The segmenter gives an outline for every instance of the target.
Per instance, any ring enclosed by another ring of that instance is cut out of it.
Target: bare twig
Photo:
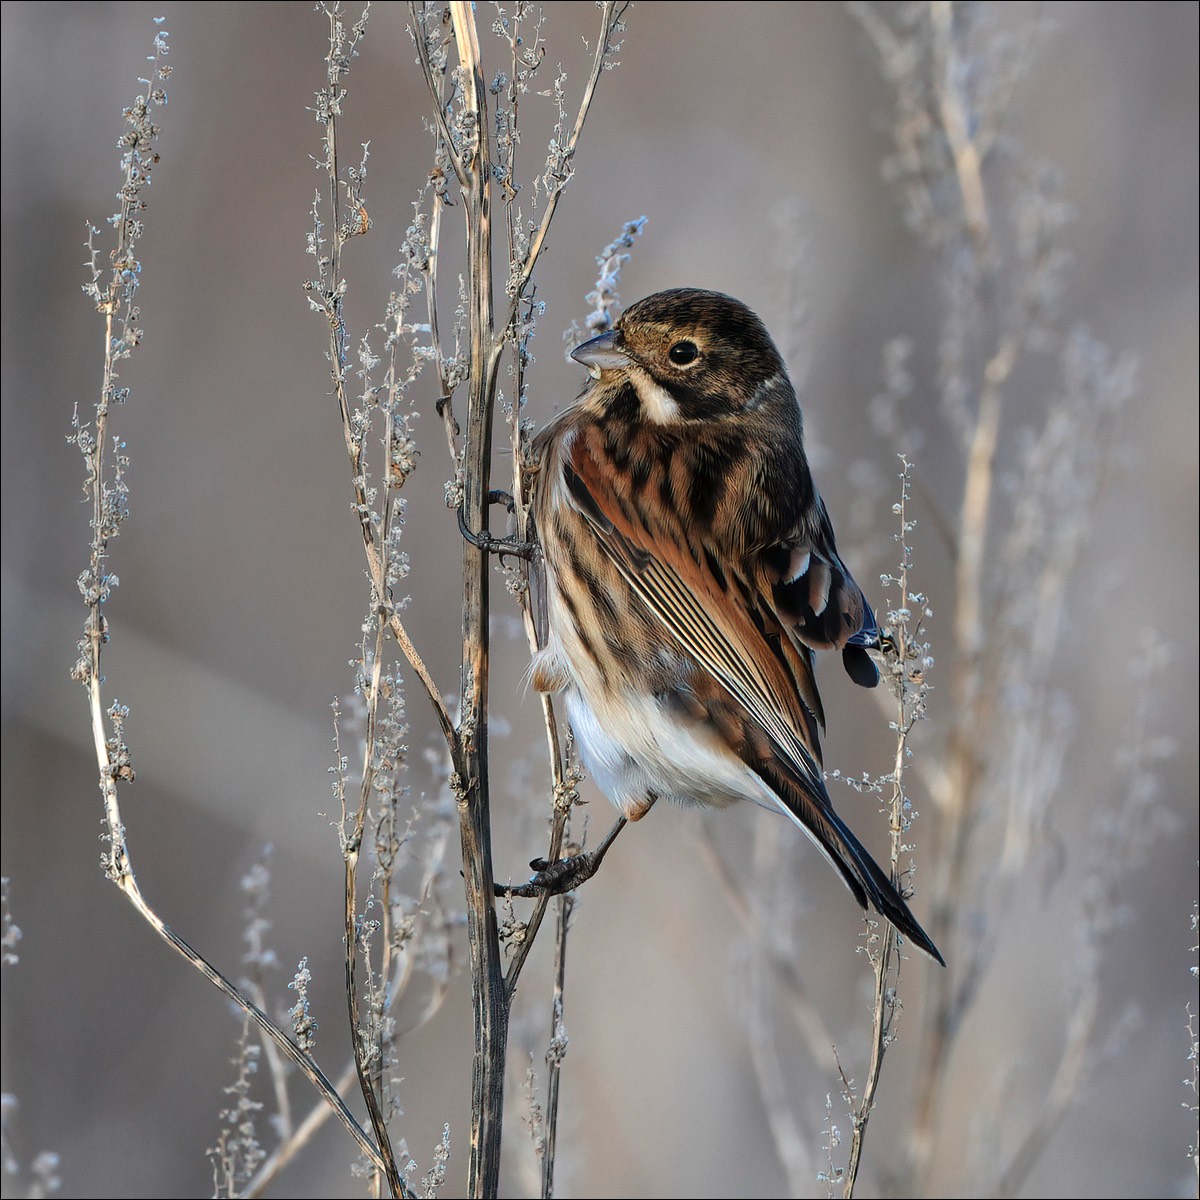
[[[226,997],[250,1016],[266,1036],[270,1037],[279,1048],[310,1080],[324,1099],[358,1143],[363,1153],[377,1170],[384,1170],[384,1163],[377,1148],[347,1107],[338,1090],[308,1053],[302,1050],[255,1004],[202,956],[165,924],[143,899],[132,874],[128,873],[118,883],[127,898],[155,931],[223,993]],[[408,1195],[403,1189],[396,1194]]]
[[[558,915],[556,932],[551,1034],[545,1057],[547,1068],[547,1101],[544,1121],[545,1129],[544,1151],[542,1157],[542,1200],[549,1200],[553,1195],[554,1173],[557,1143],[557,1124],[561,1070],[561,1065],[566,1053],[568,1040],[564,1020],[564,1001],[567,937],[574,900],[570,894],[558,898]]]
[[[623,28],[623,19],[630,3],[605,0],[602,6],[601,29],[593,56],[592,66],[571,131],[564,145],[559,148],[557,173],[550,189],[542,216],[525,256],[508,288],[512,300],[506,325],[510,324],[515,316],[519,297],[524,295],[543,247],[560,198],[572,172],[572,160],[602,72],[609,63],[609,56],[617,49],[612,40]]]
[[[927,645],[921,641],[926,601],[924,596],[911,590],[910,573],[912,558],[910,539],[914,524],[907,515],[911,489],[911,463],[902,459],[901,496],[896,508],[900,528],[897,537],[900,548],[899,574],[887,579],[896,591],[895,606],[889,611],[886,626],[894,652],[885,665],[885,675],[896,703],[892,725],[896,738],[892,771],[882,782],[891,787],[887,805],[890,835],[890,871],[893,884],[901,890],[906,871],[900,860],[911,848],[903,839],[910,825],[909,804],[904,781],[912,730],[925,714],[926,673],[930,660]],[[891,925],[884,921],[882,933],[871,931],[867,944],[874,975],[872,1014],[871,1055],[865,1080],[852,1114],[852,1133],[848,1164],[843,1181],[843,1197],[852,1197],[858,1179],[866,1132],[873,1110],[884,1058],[896,1035],[896,1026],[902,1010],[898,992],[903,957],[899,936]]]
[[[86,289],[105,320],[103,369],[94,436],[77,424],[75,439],[88,465],[85,486],[92,502],[92,537],[90,565],[79,583],[89,610],[80,659],[74,673],[87,689],[109,847],[103,859],[104,871],[157,934],[254,1021],[262,1032],[308,1077],[372,1162],[381,1166],[379,1152],[310,1054],[298,1047],[255,1003],[163,921],[143,896],[135,878],[118,796],[118,781],[132,781],[134,773],[123,733],[128,710],[115,702],[105,710],[102,692],[101,656],[109,634],[102,608],[117,580],[106,569],[111,543],[125,517],[124,457],[118,444],[115,466],[110,468],[106,457],[112,404],[124,401],[125,393],[116,386],[118,360],[127,357],[140,338],[134,301],[140,267],[134,257],[134,246],[141,231],[142,189],[157,158],[152,146],[159,129],[150,121],[151,103],[166,103],[160,84],[167,76],[165,33],[155,37],[155,87],[126,111],[125,180],[121,192],[121,210],[114,220],[118,233],[111,278],[101,289],[99,270],[93,264],[93,281]],[[106,726],[106,716],[114,723],[111,737]]]
[[[1072,569],[1088,528],[1113,415],[1130,392],[1129,367],[1083,329],[1063,330],[1057,309],[1065,251],[1057,244],[1067,218],[1048,169],[1031,165],[1005,129],[1006,102],[1028,65],[1031,23],[1000,32],[987,9],[932,0],[893,20],[890,9],[855,3],[850,8],[877,47],[884,71],[896,87],[895,153],[887,160],[912,228],[942,253],[946,306],[938,352],[942,406],[963,450],[963,481],[956,528],[942,530],[954,565],[953,644],[948,730],[942,761],[917,763],[939,808],[932,847],[932,936],[945,947],[951,968],[934,976],[922,1017],[922,1046],[913,1092],[914,1121],[899,1187],[916,1194],[929,1190],[953,1049],[993,959],[997,935],[989,922],[977,919],[964,937],[964,914],[1008,906],[1029,874],[1031,854],[1062,773],[1067,718],[1053,678]],[[976,1191],[1016,1189],[1046,1145],[1075,1090],[1098,1034],[1090,988],[1096,985],[1095,954],[1084,962],[1051,1094],[1006,1161],[994,1157]],[[1043,427],[1027,436],[1004,533],[997,532],[1006,497],[998,469],[1012,384],[1035,351],[1055,349],[1063,394],[1048,398]]]
[[[489,555],[463,539],[463,649],[459,743],[455,763],[468,926],[475,1044],[468,1193],[472,1197],[496,1195],[499,1184],[504,1073],[509,1011],[494,908],[488,752]],[[487,531],[492,434],[496,377],[502,346],[495,337],[493,311],[490,140],[487,100],[473,10],[469,4],[456,2],[450,6],[464,91],[463,104],[473,132],[473,142],[461,147],[467,245],[469,348],[468,405],[465,428],[463,513],[472,531]]]
[[[472,1093],[472,1123],[468,1191],[473,1196],[494,1194],[498,1185],[505,1057],[512,990],[530,940],[529,934],[505,980],[494,903],[488,772],[488,705],[489,555],[485,552],[491,494],[490,471],[498,372],[505,347],[520,341],[515,321],[532,283],[532,275],[560,195],[570,175],[568,167],[624,6],[603,4],[601,35],[571,136],[551,159],[558,167],[537,232],[508,285],[509,303],[505,317],[497,322],[492,280],[494,171],[493,135],[474,12],[470,4],[455,2],[449,6],[459,64],[457,83],[462,111],[455,127],[463,132],[455,144],[449,122],[439,121],[439,136],[458,156],[452,162],[462,190],[467,242],[468,394],[461,464],[462,494],[460,511],[468,533],[463,550],[463,651],[460,724],[453,758],[459,811],[471,959],[476,1054]],[[410,7],[418,40],[426,37],[427,10]],[[556,743],[552,717],[547,714],[548,737]],[[545,904],[539,905],[532,933],[541,919]]]
[[[458,146],[450,130],[446,117],[446,108],[439,77],[435,70],[429,51],[429,41],[428,22],[423,11],[419,11],[416,3],[410,3],[410,10],[413,20],[410,30],[424,78],[429,89],[440,141],[461,188],[465,190],[469,187],[468,167],[464,163]]]

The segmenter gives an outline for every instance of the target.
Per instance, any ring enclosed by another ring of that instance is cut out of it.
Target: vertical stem
[[[358,998],[358,962],[360,947],[358,932],[357,876],[369,802],[375,778],[373,763],[382,667],[383,621],[376,615],[376,638],[368,697],[368,712],[364,743],[364,759],[359,802],[352,829],[343,844],[344,872],[344,924],[346,943],[345,980],[349,1026],[360,1088],[377,1141],[391,1196],[401,1196],[400,1177],[391,1145],[383,1103],[383,1093],[380,1063],[384,1052],[382,1030],[370,1028],[370,1018],[360,1014]],[[364,661],[366,657],[366,643],[364,639]]]
[[[542,1200],[551,1200],[553,1193],[553,1183],[556,1149],[557,1125],[562,1059],[566,1051],[566,1036],[563,1021],[567,935],[574,898],[569,894],[558,898],[558,917],[556,935],[551,1037],[546,1056],[548,1075],[545,1146],[542,1164]]]
[[[956,542],[955,617],[956,660],[952,688],[956,719],[951,730],[943,785],[935,796],[939,807],[931,934],[950,950],[956,899],[964,893],[984,765],[976,732],[987,725],[991,696],[980,686],[985,674],[985,576],[990,518],[995,489],[994,470],[1006,386],[1022,347],[1019,333],[996,336],[980,375],[978,406],[967,449],[966,469]],[[982,178],[983,160],[969,102],[959,82],[962,76],[953,7],[949,0],[933,0],[929,8],[938,117],[951,152],[961,200],[963,253],[970,253],[975,291],[983,309],[995,305],[996,254],[994,250],[988,191]],[[933,1151],[939,1084],[961,1017],[962,980],[973,970],[967,953],[965,965],[937,976],[925,1019],[924,1067],[916,1090],[916,1117],[908,1151],[912,1180],[926,1183]]]
[[[509,1011],[494,907],[488,763],[489,560],[486,552],[463,540],[463,652],[461,686],[459,777],[459,812],[471,963],[475,1048],[472,1088],[472,1121],[468,1192],[471,1197],[495,1196],[498,1192],[505,1062]],[[494,396],[499,354],[494,328],[489,122],[473,12],[470,4],[457,0],[451,10],[469,110],[476,116],[473,161],[467,162],[466,206],[469,284],[470,375],[466,431],[463,512],[470,528],[481,532],[487,528]]]
[[[884,920],[877,951],[872,957],[874,984],[871,1058],[861,1096],[854,1112],[852,1140],[843,1189],[844,1200],[853,1196],[861,1165],[867,1127],[874,1108],[884,1057],[894,1037],[894,1025],[900,1013],[898,994],[901,961],[895,929]],[[892,793],[889,805],[891,882],[899,890],[901,886],[905,802],[904,773],[909,751],[908,738],[920,714],[920,703],[910,699],[910,666],[913,641],[920,629],[920,616],[912,628],[904,618],[895,622],[892,630],[898,667],[895,685],[896,716],[893,724],[897,735],[892,771]],[[906,610],[910,602],[909,568],[911,555],[907,540],[911,528],[906,511],[910,492],[910,464],[904,460],[899,511],[901,557],[899,577],[896,581],[899,610]]]

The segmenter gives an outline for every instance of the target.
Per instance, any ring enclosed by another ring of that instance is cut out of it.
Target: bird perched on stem
[[[782,358],[761,321],[744,304],[716,292],[676,288],[631,305],[613,329],[582,344],[572,354],[593,376],[578,401],[563,412],[535,439],[534,523],[544,556],[546,637],[531,671],[536,689],[562,693],[583,763],[623,816],[593,854],[549,865],[524,888],[563,890],[593,872],[625,820],[638,820],[659,798],[721,807],[743,799],[783,812],[813,840],[864,908],[870,904],[912,942],[940,962],[941,956],[892,882],[836,814],[824,784],[820,742],[825,720],[813,670],[814,650],[838,649],[854,682],[873,687],[879,675],[865,647],[878,643],[874,615],[837,551],[832,525],[805,458],[801,410]]]

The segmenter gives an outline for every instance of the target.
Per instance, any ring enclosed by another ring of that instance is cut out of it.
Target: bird
[[[612,831],[593,853],[546,864],[529,886],[562,889],[593,873],[621,827],[644,816],[659,799],[720,808],[745,799],[783,813],[813,841],[864,910],[870,905],[907,939],[944,966],[944,960],[899,891],[835,811],[823,780],[821,740],[825,719],[814,671],[814,651],[839,650],[852,681],[870,688],[880,677],[868,650],[880,644],[874,613],[838,552],[830,517],[808,467],[801,409],[782,357],[761,320],[744,303],[721,293],[687,287],[658,292],[629,306],[611,328],[578,346],[571,355],[591,376],[576,402],[559,413],[531,443],[531,518],[538,547],[542,636],[529,673],[536,691],[562,694],[578,752],[591,777],[621,813]]]

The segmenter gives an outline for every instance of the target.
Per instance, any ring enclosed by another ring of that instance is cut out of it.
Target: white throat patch
[[[680,412],[678,402],[645,371],[639,370],[632,373],[632,380],[646,417],[652,422],[662,425],[673,423],[679,419]]]

